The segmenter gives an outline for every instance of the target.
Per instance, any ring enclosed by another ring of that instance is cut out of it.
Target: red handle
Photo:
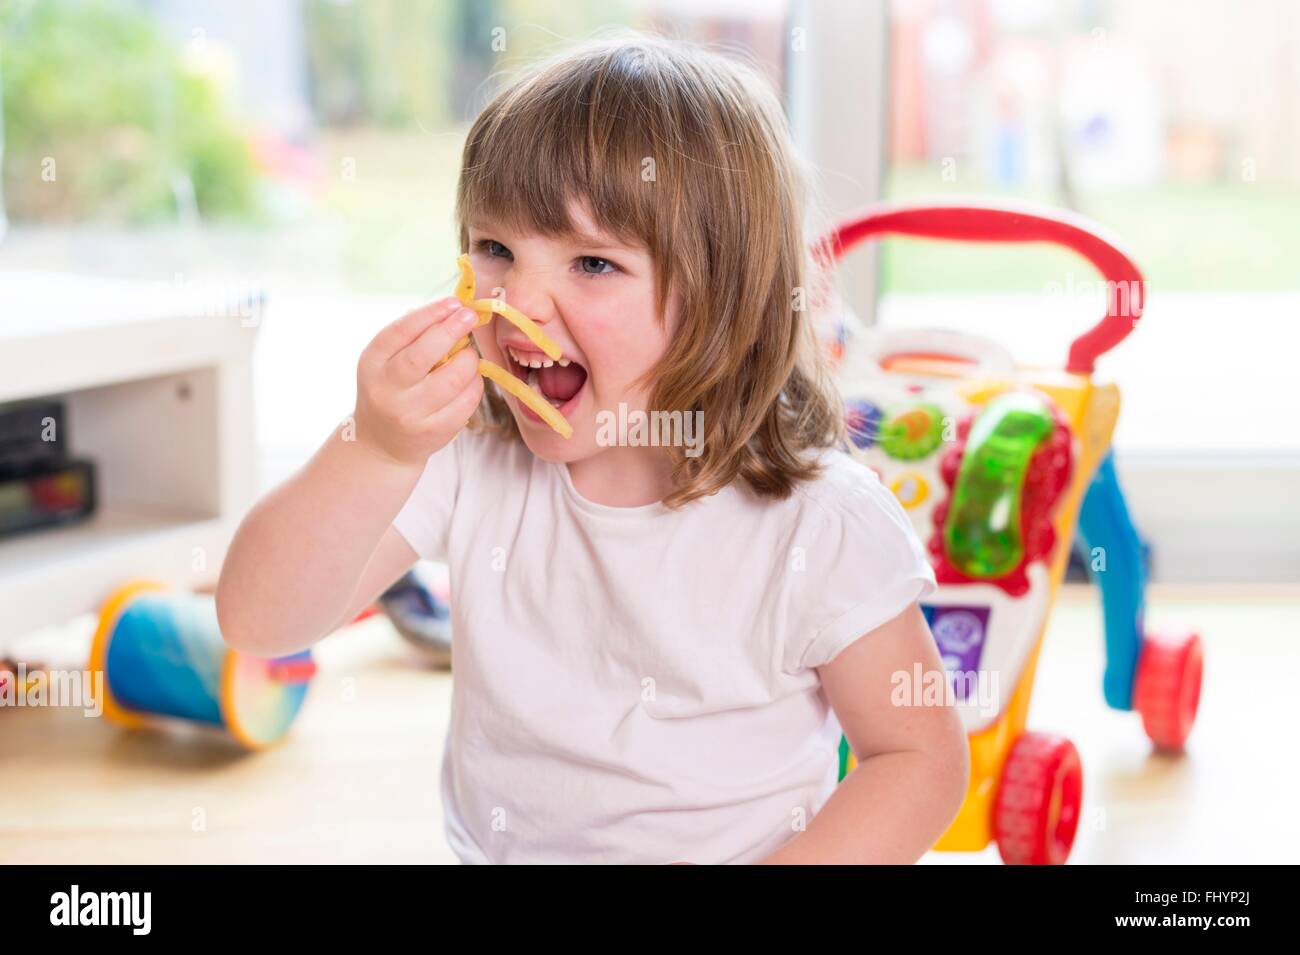
[[[1097,358],[1115,346],[1129,334],[1144,311],[1145,280],[1136,266],[1096,224],[1080,216],[1042,208],[969,202],[954,205],[882,204],[856,214],[838,225],[818,246],[834,262],[854,245],[873,236],[898,235],[976,242],[1051,242],[1071,249],[1092,263],[1106,281],[1108,310],[1099,323],[1071,343],[1066,369],[1070,372],[1090,374]]]
[[[283,683],[302,683],[307,682],[318,672],[315,662],[310,659],[289,659],[277,661],[268,661],[267,669],[269,678],[274,682]]]

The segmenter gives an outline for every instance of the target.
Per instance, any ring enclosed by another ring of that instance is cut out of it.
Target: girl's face
[[[671,314],[665,324],[655,312],[653,263],[647,248],[629,246],[597,230],[584,210],[575,207],[571,212],[581,240],[509,233],[491,221],[475,221],[469,227],[470,254],[476,278],[476,298],[500,297],[532,319],[562,349],[562,363],[553,363],[514,326],[499,318],[473,333],[483,357],[505,368],[546,396],[574,428],[568,440],[555,433],[537,414],[509,394],[505,396],[528,448],[545,460],[569,463],[592,457],[605,449],[597,442],[598,412],[609,412],[617,423],[620,402],[630,411],[648,411],[649,385],[633,385],[664,355],[673,325]]]

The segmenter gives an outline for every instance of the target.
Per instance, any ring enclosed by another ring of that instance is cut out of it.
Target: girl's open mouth
[[[588,376],[587,370],[580,364],[566,357],[554,361],[538,349],[507,344],[503,349],[509,370],[518,378],[540,394],[563,415],[567,416],[586,383]],[[540,423],[541,418],[522,402],[518,403],[525,416]]]

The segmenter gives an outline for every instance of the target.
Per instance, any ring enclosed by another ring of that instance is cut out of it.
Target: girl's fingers
[[[394,380],[401,386],[413,385],[422,380],[439,360],[446,356],[456,342],[467,335],[477,324],[477,315],[469,308],[461,308],[445,319],[427,328],[412,342],[390,359]]]
[[[417,339],[428,329],[435,324],[443,321],[461,306],[461,302],[452,295],[413,310],[391,323],[379,332],[370,346],[376,358],[381,362],[387,361]]]
[[[471,348],[466,348],[452,357],[447,363],[429,373],[407,393],[411,408],[423,416],[433,414],[452,401],[478,377],[478,354]]]
[[[477,361],[475,361],[475,372],[467,385],[455,394],[428,419],[429,424],[438,430],[448,433],[455,433],[466,424],[477,408],[483,395],[484,379],[477,374]]]

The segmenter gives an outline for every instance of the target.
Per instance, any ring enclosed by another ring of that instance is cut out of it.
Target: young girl
[[[951,706],[891,706],[898,681],[943,668],[917,602],[935,586],[930,566],[901,509],[873,473],[838,451],[842,421],[799,296],[812,280],[801,180],[778,101],[755,71],[686,44],[635,36],[601,41],[546,64],[496,97],[472,126],[464,151],[456,206],[462,248],[470,253],[480,298],[494,292],[536,322],[564,353],[555,363],[504,319],[473,330],[474,345],[435,368],[476,319],[452,297],[412,312],[380,331],[359,359],[355,413],[298,473],[259,503],[239,527],[223,569],[217,599],[221,628],[231,646],[266,657],[299,651],[350,619],[421,557],[449,563],[452,581],[454,689],[441,786],[448,841],[463,862],[915,862],[959,811],[967,783],[967,739]],[[620,413],[678,411],[701,423],[693,447],[652,445],[610,431]],[[476,372],[479,355],[532,382],[573,426],[567,439]],[[843,728],[860,765],[837,786],[837,747]]]

